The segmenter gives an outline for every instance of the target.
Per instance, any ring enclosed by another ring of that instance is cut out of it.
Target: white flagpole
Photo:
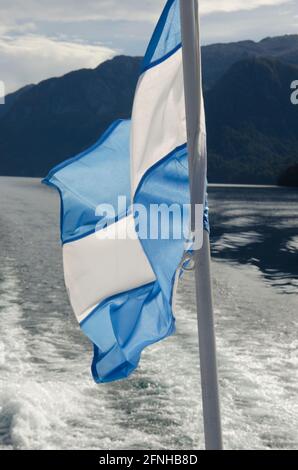
[[[201,59],[198,8],[198,0],[180,0],[183,53],[183,60],[187,131],[190,177],[190,184],[192,211],[192,230],[196,230],[195,224],[196,204],[204,204],[206,187],[205,180],[207,162],[205,153],[202,149],[200,138],[201,121],[203,114]],[[203,243],[202,248],[195,252],[195,274],[199,340],[200,363],[205,437],[205,445],[207,450],[219,450],[223,448],[222,439],[219,396],[215,339],[211,276],[210,269],[210,250],[209,235],[204,229]]]

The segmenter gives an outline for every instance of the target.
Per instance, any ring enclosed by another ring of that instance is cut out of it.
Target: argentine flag
[[[145,347],[171,335],[175,329],[173,307],[176,285],[181,272],[181,266],[190,250],[188,237],[173,237],[176,221],[171,228],[169,237],[163,237],[158,229],[154,237],[140,235],[139,230],[142,220],[136,214],[135,207],[145,207],[147,216],[145,224],[149,231],[157,223],[152,218],[150,207],[178,205],[181,209],[188,206],[190,201],[185,108],[179,0],[169,0],[156,27],[143,61],[134,101],[132,119],[115,122],[91,148],[54,168],[43,182],[58,189],[61,199],[61,233],[65,282],[71,305],[82,330],[94,344],[94,355],[92,363],[92,374],[96,382],[107,382],[127,377],[138,365],[141,353]],[[204,223],[208,230],[207,210],[205,210]],[[205,138],[205,129],[203,124],[201,131],[203,143]],[[129,203],[119,205],[119,198]],[[189,224],[189,212],[186,218]],[[114,213],[108,209],[115,208]]]

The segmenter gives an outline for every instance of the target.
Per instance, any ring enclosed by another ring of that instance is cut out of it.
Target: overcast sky
[[[117,54],[142,55],[164,4],[166,0],[0,0],[0,80],[4,81],[8,92],[30,83],[35,83],[52,76],[59,76],[69,71],[85,67],[94,67],[104,60]],[[249,39],[259,40],[268,36],[298,33],[298,0],[201,0],[202,26],[202,40],[204,44]]]

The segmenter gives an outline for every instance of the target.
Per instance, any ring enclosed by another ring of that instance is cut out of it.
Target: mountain
[[[94,70],[85,69],[69,73],[62,77],[46,80],[22,93],[0,120],[0,174],[24,176],[40,176],[45,174],[50,167],[92,145],[115,118],[126,118],[130,116],[135,87],[139,71],[140,59],[120,56],[102,64]]]
[[[290,101],[290,83],[298,78],[298,35],[264,39],[258,43],[251,41],[207,46],[203,48],[204,83],[207,118],[209,153],[209,180],[222,182],[275,183],[282,172],[297,162],[297,140],[298,106],[293,106]],[[37,85],[31,85],[7,97],[6,105],[0,107],[0,174],[20,176],[43,176],[53,166],[93,144],[110,124],[116,119],[130,117],[134,93],[139,73],[141,58],[135,57],[119,56],[102,64],[95,69],[84,69],[69,73],[62,77],[48,79]]]
[[[214,44],[203,47],[202,50],[203,76],[205,89],[210,89],[228,70],[235,63],[246,59],[255,57],[259,58],[261,57],[275,59],[281,62],[293,65],[298,65],[298,35],[285,35],[280,37],[266,38],[258,42],[250,41],[249,40],[225,44]]]
[[[27,92],[30,88],[34,86],[33,84],[25,86],[13,93],[11,93],[5,96],[5,105],[1,105],[0,108],[0,118],[6,114],[13,105],[15,102],[23,93]]]
[[[290,100],[290,85],[294,79],[298,77],[298,67],[289,65],[270,59],[252,58],[234,64],[228,71],[206,95],[206,109],[209,150],[209,178],[211,182],[263,183],[276,183],[279,175],[289,166],[298,162],[298,106],[294,106]]]

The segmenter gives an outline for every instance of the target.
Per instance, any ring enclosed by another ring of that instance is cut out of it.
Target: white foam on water
[[[18,323],[22,313],[17,294],[17,289],[16,278],[12,268],[8,267],[4,269],[3,268],[1,273],[3,280],[0,285],[1,290],[0,305],[1,322],[0,355],[0,366],[2,371],[8,370],[12,367],[15,369],[21,369],[25,368],[29,358],[21,328]]]
[[[37,335],[31,336],[23,326],[24,313],[21,307],[21,293],[12,259],[2,264],[1,299],[0,303],[1,319],[0,328],[1,346],[0,411],[0,449],[69,449],[73,448],[90,449],[169,448],[194,448],[196,443],[192,436],[197,436],[200,425],[198,399],[192,395],[194,381],[191,374],[188,378],[186,372],[191,361],[176,336],[168,343],[160,343],[145,353],[139,370],[132,378],[124,382],[99,386],[93,383],[89,373],[91,351],[89,347],[82,356],[68,359],[60,355],[61,349],[70,347],[72,323],[57,317],[52,330],[43,329],[41,324]],[[166,363],[171,368],[169,374],[164,374]],[[84,350],[81,344],[72,347]],[[199,367],[196,360],[193,367]]]
[[[219,355],[219,368],[221,384],[223,417],[226,446],[233,449],[248,449],[297,448],[298,406],[297,400],[298,386],[298,361],[296,348],[297,342],[295,336],[296,314],[296,299],[289,297],[286,310],[284,295],[265,283],[257,268],[251,265],[234,267],[225,262],[214,262],[213,266],[215,275],[215,298],[219,311],[217,315],[217,332]]]
[[[88,378],[88,371],[78,380],[72,381],[70,368],[67,384],[50,372],[48,374],[46,367],[41,367],[30,351],[30,337],[22,326],[23,314],[21,306],[17,276],[12,261],[8,259],[1,267],[1,281],[0,312],[1,317],[0,331],[0,449],[54,449],[78,447],[87,448],[98,447],[99,441],[104,448],[113,445],[111,436],[115,436],[113,421],[110,410],[105,407],[104,393],[92,400],[88,398],[88,390],[91,382]],[[107,421],[104,431],[98,436],[94,431],[96,426],[90,426],[90,422],[96,423],[96,418],[98,426],[102,420]],[[43,343],[41,334],[40,341],[40,347]],[[59,365],[59,355],[55,356]],[[51,353],[47,344],[47,352]],[[77,422],[80,426],[73,426]],[[90,427],[92,432],[87,432]]]
[[[194,302],[194,285],[192,275],[187,274],[181,284],[177,297],[177,332],[175,336],[146,350],[139,369],[130,379],[117,383],[98,386],[93,383],[88,373],[90,354],[89,347],[81,358],[63,358],[54,346],[70,340],[67,331],[66,340],[58,328],[51,342],[47,332],[40,332],[33,341],[33,348],[27,331],[23,329],[17,277],[12,266],[6,266],[4,280],[1,285],[1,319],[0,440],[2,449],[190,449],[203,448],[203,434],[196,316]],[[234,266],[224,262],[213,262],[220,381],[225,447],[233,449],[297,448],[298,410],[297,406],[298,378],[297,340],[293,332],[297,330],[294,301],[289,300],[285,314],[281,318],[279,309],[284,305],[284,299],[264,282],[254,266]],[[40,357],[48,353],[49,367],[37,361],[38,342],[41,348]],[[56,367],[50,366],[56,361]]]

